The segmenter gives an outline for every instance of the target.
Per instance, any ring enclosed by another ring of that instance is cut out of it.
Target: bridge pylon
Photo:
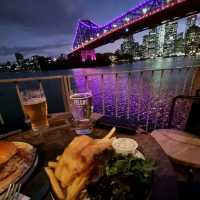
[[[95,61],[96,59],[96,54],[94,49],[90,50],[81,50],[81,54],[82,62],[85,62],[87,60]]]

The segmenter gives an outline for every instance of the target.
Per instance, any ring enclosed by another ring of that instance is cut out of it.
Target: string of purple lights
[[[84,46],[101,38],[114,31],[116,31],[120,28],[124,28],[125,33],[126,32],[130,31],[129,30],[126,26],[142,18],[147,16],[151,13],[154,13],[164,8],[181,2],[186,1],[187,0],[146,0],[135,7],[128,10],[127,12],[123,13],[119,16],[107,23],[103,25],[98,25],[95,23],[89,20],[78,20],[76,31],[73,43],[73,51],[75,51],[80,48],[84,48]]]

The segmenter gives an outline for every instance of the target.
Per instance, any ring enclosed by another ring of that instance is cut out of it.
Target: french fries
[[[116,130],[116,128],[114,126],[110,131],[103,139],[103,140],[112,138],[112,137],[114,134]]]
[[[114,138],[113,136],[117,128],[113,127],[105,137],[101,139],[93,139],[87,136],[83,136],[75,137],[69,145],[65,149],[62,155],[57,156],[55,161],[48,161],[48,167],[45,167],[45,170],[50,180],[51,185],[54,192],[56,196],[59,200],[76,200],[80,197],[81,193],[85,188],[89,177],[89,175],[94,166],[94,160],[95,156],[99,154],[105,150],[112,147],[112,142]]]
[[[57,166],[57,162],[49,161],[48,163],[48,167],[55,169]]]
[[[88,176],[78,176],[67,189],[67,195],[68,193],[66,200],[73,200],[77,199],[78,196],[82,189],[84,189],[85,186],[88,178],[86,177]]]
[[[59,161],[61,157],[61,155],[58,155],[56,158],[57,161]]]
[[[57,180],[54,174],[53,170],[48,167],[46,167],[44,168],[50,180],[50,182],[54,192],[55,192],[56,196],[61,200],[66,198],[65,197],[64,193],[61,188],[58,181]]]

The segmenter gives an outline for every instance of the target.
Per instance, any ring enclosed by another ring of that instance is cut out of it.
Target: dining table
[[[60,114],[54,114],[49,118],[49,122],[50,126],[42,131],[36,132],[29,130],[6,135],[0,140],[13,141],[19,141],[28,143],[34,146],[37,150],[38,159],[38,163],[34,170],[34,171],[27,181],[22,185],[21,193],[31,198],[31,200],[52,200],[51,187],[47,176],[43,168],[48,165],[48,161],[55,160],[58,155],[62,154],[64,150],[67,146],[77,135],[74,127],[73,120],[71,113],[64,113]],[[135,130],[127,132],[117,128],[115,135],[117,137],[126,137],[131,138],[137,141],[139,145],[139,149],[144,155],[146,159],[154,160],[156,164],[154,172],[153,181],[151,191],[150,200],[178,200],[178,189],[176,181],[176,176],[172,165],[170,161],[167,156],[158,143],[150,134],[139,134],[134,131]],[[102,127],[96,124],[95,119],[93,125],[94,123],[93,131],[89,136],[96,138],[101,138],[106,135],[110,130],[104,126]]]

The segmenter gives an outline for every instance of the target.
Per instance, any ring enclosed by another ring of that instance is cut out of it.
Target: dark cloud
[[[83,2],[85,0],[77,0],[73,1],[65,0],[1,0],[0,11],[0,25],[8,25],[12,26],[12,24],[16,26],[17,25],[28,32],[49,35],[49,34],[66,33],[73,33],[73,26],[76,21],[78,17],[84,17]]]
[[[70,51],[74,36],[76,25],[78,19],[90,19],[100,24],[103,24],[117,16],[123,12],[126,11],[143,0],[0,0],[0,63],[5,61],[10,58],[13,59],[13,54],[16,52],[21,52],[29,56],[32,54],[57,55],[60,53],[67,53]],[[115,48],[108,46],[109,52],[119,47],[119,43]]]
[[[70,44],[55,44],[53,45],[45,45],[41,46],[29,47],[11,47],[13,48],[4,47],[0,48],[0,56],[6,56],[15,54],[17,52],[25,53],[27,54],[37,51],[43,51],[48,49],[52,49],[61,48],[65,47],[66,49],[69,48]]]

